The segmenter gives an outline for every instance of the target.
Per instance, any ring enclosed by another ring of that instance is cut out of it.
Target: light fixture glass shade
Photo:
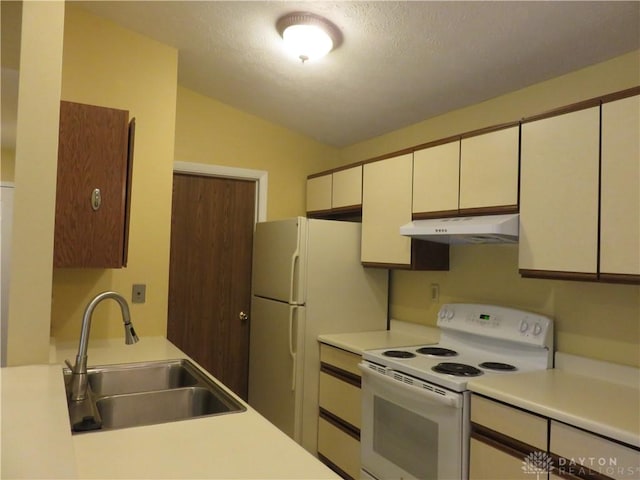
[[[322,57],[341,44],[342,38],[340,30],[328,20],[320,16],[306,12],[295,12],[283,16],[276,22],[276,27],[284,41],[285,49],[295,57],[304,62]]]
[[[330,36],[323,30],[319,27],[314,25],[293,25],[286,28],[282,34],[286,50],[296,57],[301,59],[303,62],[323,57],[333,49],[333,42]]]

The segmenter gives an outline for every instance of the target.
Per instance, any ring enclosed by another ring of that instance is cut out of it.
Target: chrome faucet
[[[87,353],[91,322],[93,312],[97,305],[103,300],[110,298],[116,301],[120,306],[122,314],[125,332],[125,344],[133,344],[139,341],[132,324],[128,305],[124,297],[117,293],[112,291],[107,291],[96,295],[87,305],[83,315],[80,339],[75,364],[72,368],[70,364],[67,360],[66,362],[72,370],[71,385],[71,400],[76,401],[81,401],[85,399],[87,395],[87,386],[88,382],[87,373]]]

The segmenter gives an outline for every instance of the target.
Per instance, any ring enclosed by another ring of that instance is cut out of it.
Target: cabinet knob
[[[239,314],[239,319],[244,322],[245,321],[249,319],[248,314],[243,311],[242,310]]]
[[[96,211],[100,208],[102,201],[101,192],[99,188],[95,188],[92,192],[91,197],[91,206],[94,211]]]

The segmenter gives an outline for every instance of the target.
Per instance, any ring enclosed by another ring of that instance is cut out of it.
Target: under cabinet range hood
[[[399,234],[417,239],[449,244],[518,243],[519,214],[496,215],[457,217],[435,219],[415,220],[401,227]]]

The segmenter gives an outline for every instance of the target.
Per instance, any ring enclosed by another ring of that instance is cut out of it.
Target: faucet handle
[[[74,371],[74,367],[73,366],[68,359],[65,359],[64,362],[69,368],[73,374]]]

